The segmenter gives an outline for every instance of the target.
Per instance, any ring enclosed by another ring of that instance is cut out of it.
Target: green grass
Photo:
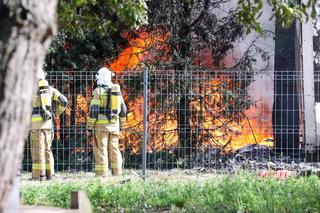
[[[151,180],[143,181],[135,180],[123,184],[113,181],[102,181],[97,179],[82,181],[75,180],[47,182],[42,183],[23,181],[21,185],[22,198],[25,205],[39,205],[69,208],[70,204],[70,192],[81,189],[86,191],[94,207],[95,212],[158,212],[168,209],[173,212],[300,212],[320,212],[320,181],[319,177],[315,176],[300,178],[290,178],[286,180],[278,180],[271,178],[265,179],[261,179],[254,174],[241,173],[236,175],[222,176],[212,177],[206,181],[189,180],[174,178],[163,180]]]

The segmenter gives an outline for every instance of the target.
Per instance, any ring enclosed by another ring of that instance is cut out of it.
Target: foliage
[[[106,58],[110,58],[118,52],[116,45],[124,41],[119,35],[119,33],[115,32],[107,36],[94,32],[87,32],[84,38],[76,38],[71,35],[66,33],[62,31],[55,37],[49,50],[46,59],[45,70],[93,70],[97,69],[100,65],[104,63]]]
[[[88,31],[93,31],[103,36],[107,36],[112,31],[116,31],[124,29],[136,28],[141,25],[147,23],[147,6],[143,0],[134,0],[136,1],[128,0],[112,0],[108,1],[100,0],[61,0],[59,6],[58,11],[59,23],[61,28],[66,32],[76,36],[76,37],[84,39],[85,35]]]
[[[152,20],[148,26],[163,25],[168,30],[174,34],[179,36],[171,40],[171,44],[176,44],[181,47],[178,43],[181,42],[188,47],[187,43],[181,36],[195,33],[198,41],[201,36],[201,40],[205,42],[217,33],[221,33],[221,31],[210,31],[209,26],[214,26],[218,24],[216,15],[207,13],[213,8],[217,8],[227,2],[222,0],[214,1],[205,0],[189,1],[148,1],[149,11],[144,0],[138,0],[134,1],[128,0],[113,0],[109,1],[95,0],[62,0],[59,2],[58,13],[60,30],[58,35],[55,39],[49,52],[46,69],[51,70],[82,69],[94,69],[104,63],[106,58],[111,58],[119,53],[119,48],[126,46],[119,33],[131,29],[135,29],[139,26],[147,24],[148,18]],[[236,26],[244,25],[249,33],[252,28],[260,33],[264,32],[258,19],[261,15],[263,11],[263,0],[238,0],[238,10],[233,12],[232,18],[228,21],[238,22],[238,25],[234,24],[222,31],[225,35],[231,35],[240,29]],[[296,4],[294,0],[269,0],[265,2],[273,8],[273,13],[271,18],[276,17],[284,26],[288,27],[296,18],[300,19],[312,17],[316,17],[315,4],[316,0],[308,0],[307,3]],[[217,48],[214,62],[217,63],[219,58],[231,48],[222,43]],[[176,59],[191,60],[190,56],[184,59],[176,48],[171,50],[176,54]],[[192,50],[199,50],[195,46]],[[237,38],[230,37],[231,41]],[[192,17],[196,17],[192,21]]]
[[[53,41],[47,55],[45,67],[46,70],[93,70],[106,63],[106,58],[111,58],[117,54],[122,46],[126,44],[124,39],[119,35],[122,31],[136,28],[140,25],[147,23],[147,10],[145,2],[142,0],[133,1],[129,0],[116,1],[118,0],[107,1],[99,0],[61,0],[58,7],[59,27],[59,32]]]
[[[244,35],[244,29],[237,21],[237,10],[231,7],[223,0],[172,1],[166,0],[160,1],[150,1],[148,5],[150,14],[148,29],[155,29],[160,28],[169,34],[169,38],[165,41],[170,49],[169,51],[158,51],[157,54],[165,54],[170,55],[169,59],[166,64],[160,64],[149,59],[148,63],[158,68],[167,69],[180,68],[177,70],[194,69],[201,69],[224,68],[220,61],[232,51],[235,42],[240,41]],[[229,8],[221,12],[220,8]],[[161,58],[168,58],[163,56]],[[203,53],[208,53],[207,55]]]
[[[156,212],[165,210],[169,210],[173,212],[318,212],[320,209],[320,204],[318,201],[320,194],[320,181],[319,177],[315,176],[296,178],[290,178],[286,180],[277,180],[272,178],[262,179],[258,177],[253,173],[245,173],[241,172],[235,175],[226,175],[217,177],[203,182],[199,181],[176,178],[161,180],[134,181],[123,183],[116,182],[109,179],[108,182],[97,180],[91,181],[77,180],[65,181],[62,185],[60,181],[36,184],[38,183],[22,182],[21,187],[21,193],[24,204],[29,205],[39,205],[69,208],[70,204],[70,192],[81,189],[86,191],[93,205],[95,212],[117,212],[121,211],[130,212]]]
[[[312,18],[316,18],[316,0],[307,0],[305,4],[302,0],[301,4],[298,4],[296,0],[266,0],[267,4],[271,6],[273,13],[270,19],[275,17],[279,23],[280,23],[285,27],[290,27],[295,19],[303,20],[303,19],[307,20],[311,17]],[[238,17],[241,22],[246,26],[248,33],[253,29],[259,32],[263,31],[260,23],[258,19],[263,12],[263,0],[239,0],[238,2],[239,12]]]

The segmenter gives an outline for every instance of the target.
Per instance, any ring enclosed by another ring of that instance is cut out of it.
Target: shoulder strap
[[[110,108],[111,96],[111,88],[106,88],[107,90],[107,100],[106,107],[109,108]]]

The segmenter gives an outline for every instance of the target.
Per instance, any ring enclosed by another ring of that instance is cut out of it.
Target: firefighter
[[[54,137],[53,124],[54,117],[52,116],[58,117],[64,112],[68,103],[66,97],[57,90],[49,85],[47,80],[45,80],[45,72],[41,69],[38,73],[38,90],[36,94],[33,99],[33,108],[31,122],[31,127],[29,133],[30,144],[31,148],[32,166],[32,180],[43,180],[45,176],[49,181],[54,175],[54,160],[51,148],[52,142]]]
[[[87,133],[90,138],[94,133],[94,142],[93,149],[95,161],[95,176],[106,177],[108,173],[110,162],[112,175],[122,175],[122,157],[119,148],[119,134],[123,127],[125,121],[127,109],[120,91],[120,86],[117,84],[113,84],[111,79],[113,74],[110,70],[104,67],[104,68],[99,69],[96,75],[97,87],[93,92],[93,98],[90,103],[89,114],[87,120]]]

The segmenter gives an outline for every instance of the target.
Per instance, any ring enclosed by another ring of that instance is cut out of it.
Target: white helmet
[[[41,80],[45,80],[45,73],[42,68],[40,68],[38,69],[37,78]]]
[[[112,85],[112,79],[111,81],[112,76],[114,76],[113,72],[108,69],[109,68],[104,67],[100,69],[99,68],[98,72],[95,77],[96,77],[97,83],[99,85]]]

